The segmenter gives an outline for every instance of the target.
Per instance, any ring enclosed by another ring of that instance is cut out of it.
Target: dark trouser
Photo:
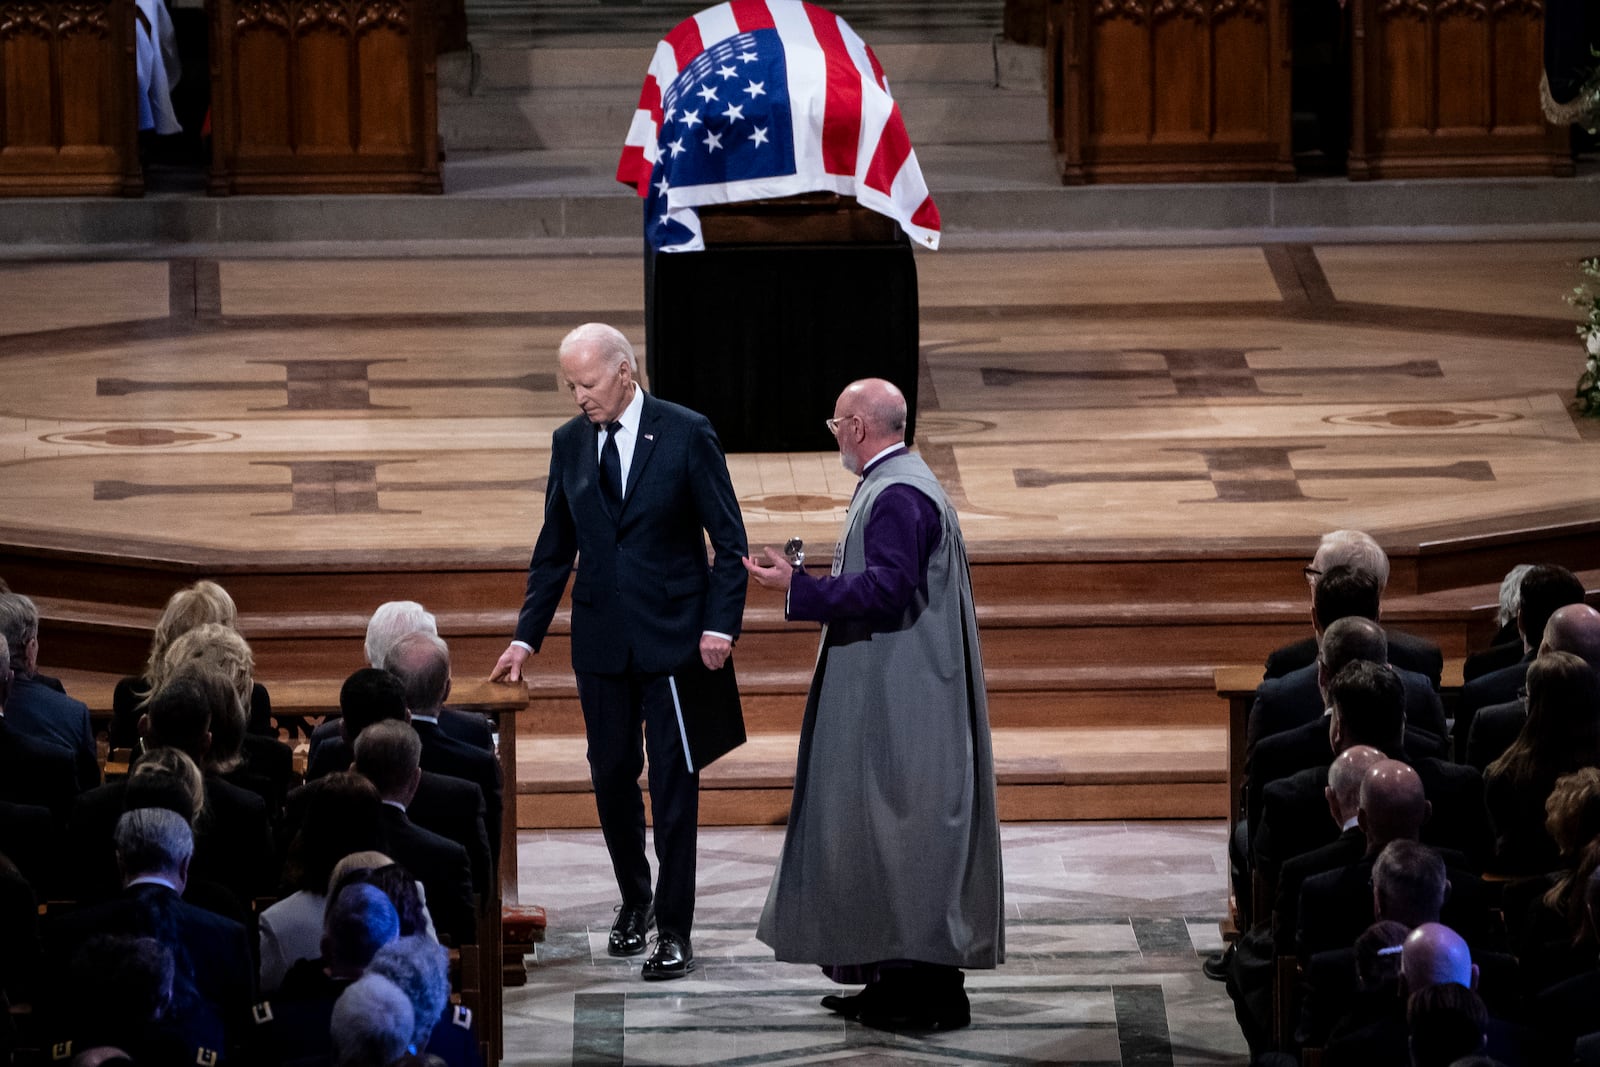
[[[654,900],[658,930],[689,938],[693,922],[698,808],[698,775],[689,773],[666,675],[633,673],[611,675],[578,672],[575,676],[585,720],[591,776],[601,827],[624,903],[644,908]],[[643,768],[646,743],[649,751],[649,785],[659,877],[652,897],[649,863],[645,851],[645,811],[637,780]]]

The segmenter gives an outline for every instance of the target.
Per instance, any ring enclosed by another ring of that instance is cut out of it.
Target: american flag
[[[864,206],[896,220],[912,239],[929,248],[938,248],[941,223],[878,59],[844,20],[804,0],[734,0],[705,9],[676,26],[656,48],[618,166],[617,178],[646,198],[645,233],[652,246],[665,252],[703,249],[696,207],[822,191],[854,196]]]

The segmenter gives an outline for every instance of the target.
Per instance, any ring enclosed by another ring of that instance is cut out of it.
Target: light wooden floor
[[[1575,243],[939,253],[919,256],[923,366],[918,444],[958,500],[969,541],[980,546],[1150,546],[1311,539],[1319,530],[1352,525],[1395,537],[1460,522],[1525,525],[1530,516],[1600,516],[1600,426],[1572,418],[1566,406],[1583,359],[1564,297],[1576,282],[1575,260],[1596,249]],[[318,555],[390,549],[523,557],[538,523],[550,431],[572,413],[555,379],[555,343],[570,326],[590,318],[615,322],[642,344],[642,278],[638,257],[300,261],[291,259],[0,265],[0,452],[7,540]],[[854,481],[831,454],[733,455],[729,462],[753,543],[832,539]]]

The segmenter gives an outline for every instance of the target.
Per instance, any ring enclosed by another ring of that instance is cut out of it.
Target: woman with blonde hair
[[[237,631],[237,611],[234,601],[223,587],[209,580],[202,580],[172,595],[154,631],[150,652],[143,676],[129,676],[118,682],[113,695],[113,716],[110,727],[111,747],[134,748],[139,744],[138,718],[153,689],[152,682],[168,649],[179,637],[201,625],[212,623]],[[271,704],[266,689],[257,683],[248,696],[249,728],[252,733],[271,735]]]

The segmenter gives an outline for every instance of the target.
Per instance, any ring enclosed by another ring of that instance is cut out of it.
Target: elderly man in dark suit
[[[1361,531],[1339,530],[1323,535],[1311,562],[1304,570],[1306,579],[1313,591],[1323,575],[1336,566],[1352,566],[1376,577],[1380,593],[1386,587],[1390,569],[1388,556],[1371,536]],[[1396,667],[1422,674],[1437,688],[1440,681],[1443,662],[1441,650],[1433,642],[1389,629],[1390,663]],[[1270,654],[1266,662],[1264,675],[1267,679],[1278,677],[1314,662],[1317,652],[1317,642],[1314,636],[1281,647]]]
[[[744,526],[720,444],[711,423],[696,412],[650,397],[636,384],[637,362],[625,336],[609,326],[590,322],[571,331],[559,346],[560,369],[582,413],[554,432],[543,523],[530,563],[527,590],[513,640],[490,676],[515,682],[545,637],[576,557],[582,561],[572,589],[571,646],[599,818],[623,901],[609,938],[610,954],[628,957],[642,952],[652,917],[659,929],[655,949],[641,970],[645,979],[676,978],[691,971],[699,775],[689,769],[674,711],[669,679],[697,659],[709,670],[723,669],[741,625],[746,590]],[[649,746],[649,784],[659,872],[653,895],[644,843],[644,805],[636,782],[645,762],[640,727]],[[714,559],[707,563],[705,537],[709,536]]]
[[[39,613],[32,600],[18,593],[0,593],[0,634],[8,646],[13,679],[6,709],[14,729],[70,753],[74,761],[79,791],[100,785],[101,777],[88,706],[64,694],[57,681],[38,674],[39,637]]]
[[[1506,751],[1517,738],[1528,716],[1525,698],[1519,694],[1514,700],[1481,708],[1474,716],[1467,733],[1466,762],[1481,771]],[[1600,612],[1586,604],[1572,604],[1556,609],[1543,630],[1543,639],[1537,651],[1541,655],[1547,652],[1567,652],[1582,658],[1595,672],[1600,672]]]

